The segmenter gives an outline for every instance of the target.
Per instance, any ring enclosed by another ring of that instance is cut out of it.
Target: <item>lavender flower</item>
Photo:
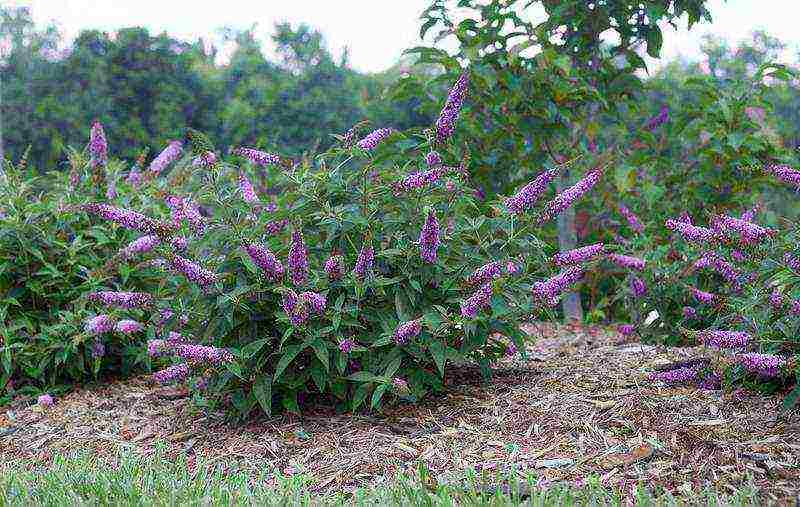
[[[645,261],[642,259],[630,256],[618,254],[609,254],[607,258],[613,263],[619,266],[627,269],[631,269],[639,271],[643,270],[645,266]]]
[[[90,348],[90,352],[93,359],[96,359],[104,356],[106,351],[104,343],[100,339],[96,339],[92,344]]]
[[[272,165],[279,166],[281,161],[279,156],[252,148],[241,147],[232,151],[232,153],[247,159],[253,164],[263,166]]]
[[[125,228],[142,232],[146,234],[153,234],[166,229],[166,225],[158,222],[140,213],[130,210],[120,208],[105,204],[97,203],[90,203],[79,206],[81,210],[117,224]]]
[[[101,291],[99,292],[91,293],[86,297],[89,301],[101,303],[107,306],[127,309],[140,308],[145,307],[151,304],[153,300],[152,296],[146,293],[140,292],[127,292]]]
[[[519,214],[529,209],[547,188],[548,184],[558,175],[558,169],[550,169],[542,173],[533,180],[520,189],[514,196],[507,199],[504,204],[510,214]]]
[[[721,385],[721,378],[719,374],[715,372],[706,375],[701,379],[697,383],[698,388],[705,390],[715,390],[720,389]]]
[[[90,335],[100,335],[111,331],[114,327],[114,320],[108,315],[102,314],[89,319],[85,324],[85,332]]]
[[[209,364],[214,365],[232,361],[233,357],[231,353],[224,349],[216,347],[193,344],[175,344],[174,349],[175,355],[184,359],[191,363]]]
[[[182,143],[179,141],[170,141],[165,148],[150,164],[149,169],[152,174],[157,176],[171,163],[178,159],[182,152]]]
[[[671,384],[684,383],[698,380],[697,379],[701,370],[702,369],[696,366],[688,366],[661,372],[654,372],[649,375],[649,379],[652,381],[659,381]]]
[[[214,273],[189,260],[175,254],[169,261],[172,268],[186,277],[190,281],[196,284],[200,287],[204,289],[217,281],[217,275]]]
[[[426,155],[425,160],[428,167],[432,169],[438,167],[442,165],[442,159],[439,153],[435,151],[431,151]]]
[[[797,272],[800,272],[800,259],[791,253],[786,253],[783,257],[784,263],[791,269]]]
[[[789,308],[790,312],[795,316],[800,315],[800,300],[794,300],[790,302]]]
[[[482,284],[502,276],[502,264],[498,261],[493,261],[482,266],[472,273],[467,280],[468,285],[475,285]]]
[[[282,307],[287,315],[291,324],[294,326],[300,326],[309,318],[308,310],[304,301],[300,300],[294,291],[289,291],[284,296],[282,302]]]
[[[743,348],[747,345],[751,338],[749,334],[745,332],[710,330],[702,331],[697,334],[698,339],[702,344],[716,348]]]
[[[244,249],[253,262],[261,269],[266,279],[272,282],[277,282],[281,280],[284,274],[284,267],[272,252],[261,246],[254,243],[249,243],[244,245]]]
[[[519,272],[519,266],[511,260],[507,260],[505,268],[506,269],[506,273],[510,275],[513,275]]]
[[[449,93],[435,126],[436,138],[438,142],[443,142],[450,138],[454,130],[463,102],[465,98],[468,84],[468,77],[466,72],[461,74]]]
[[[341,352],[345,354],[350,354],[355,346],[355,342],[351,338],[346,338],[339,341],[338,347]]]
[[[466,300],[461,303],[461,314],[464,318],[473,319],[475,318],[480,310],[489,306],[492,295],[492,287],[491,282],[487,282],[480,287],[475,293]]]
[[[630,288],[634,298],[639,299],[645,295],[647,290],[645,283],[641,279],[636,277],[632,277],[630,281]]]
[[[689,289],[693,297],[700,303],[710,305],[714,304],[717,300],[717,296],[713,294],[708,292],[702,291],[691,286]]]
[[[414,320],[400,323],[397,327],[393,335],[395,343],[399,345],[402,345],[408,342],[408,340],[419,335],[422,329],[421,321],[419,318]]]
[[[623,324],[618,327],[618,330],[622,336],[627,337],[633,335],[635,331],[635,327],[631,324]]]
[[[146,253],[152,250],[157,245],[160,243],[158,236],[154,235],[146,235],[148,236],[143,236],[135,240],[119,251],[118,255],[123,258],[130,258],[136,255]]]
[[[308,265],[307,250],[303,238],[302,233],[298,228],[292,232],[287,264],[291,280],[294,286],[299,286],[305,283],[308,277]]]
[[[182,236],[176,236],[170,240],[170,244],[175,251],[185,251],[188,245],[188,241],[186,237]]]
[[[797,190],[800,191],[800,171],[789,167],[785,165],[772,164],[765,168],[767,172],[771,173],[779,180],[792,186]]]
[[[439,225],[434,211],[430,210],[421,231],[419,239],[420,249],[420,256],[423,261],[431,264],[436,262],[437,258],[437,251],[440,242],[439,237]]]
[[[361,249],[357,258],[356,263],[352,272],[353,276],[359,279],[363,279],[371,273],[373,268],[374,254],[371,244],[365,241]]]
[[[785,358],[777,355],[757,353],[745,353],[737,356],[737,362],[749,372],[765,378],[773,378],[780,376],[780,370],[786,363]]]
[[[539,220],[541,222],[548,220],[559,214],[568,208],[576,201],[590,190],[596,185],[603,173],[598,169],[590,171],[580,180],[574,185],[565,190],[546,205]]]
[[[132,334],[140,332],[144,330],[144,326],[140,323],[136,321],[128,319],[125,319],[118,322],[115,327],[115,331],[122,334]]]
[[[197,233],[201,233],[205,227],[205,221],[201,214],[197,205],[189,197],[183,198],[178,196],[170,195],[165,198],[165,203],[171,212],[171,217],[173,222],[176,227],[180,226],[181,222],[186,221],[193,230]]]
[[[743,244],[755,244],[772,235],[774,232],[751,222],[736,218],[724,215],[717,215],[712,218],[713,226],[716,232],[721,235],[730,232],[737,234]]]
[[[373,131],[361,140],[357,142],[357,146],[363,150],[370,151],[377,147],[377,145],[391,135],[394,131],[394,129],[388,128],[382,128]]]
[[[52,396],[48,394],[41,394],[37,399],[37,404],[41,407],[48,407],[53,405],[54,404],[54,400]]]
[[[691,307],[685,306],[682,309],[682,314],[685,320],[686,319],[694,319],[697,315],[697,313],[695,309]]]
[[[622,204],[620,204],[618,208],[619,213],[625,218],[631,230],[632,230],[638,233],[643,233],[644,227],[636,215],[631,212],[627,207]]]
[[[507,344],[505,352],[505,357],[510,358],[514,356],[517,352],[517,348],[515,344],[511,342]]]
[[[744,253],[738,250],[732,250],[731,253],[731,257],[732,257],[734,261],[741,263],[746,262],[747,258]]]
[[[563,266],[573,265],[589,261],[598,256],[603,254],[605,250],[605,247],[603,243],[594,244],[563,252],[554,255],[553,260],[556,265]]]
[[[551,306],[555,306],[558,302],[558,297],[567,288],[581,279],[584,273],[583,269],[577,266],[573,266],[563,271],[557,275],[547,280],[534,283],[532,292],[535,298]]]
[[[289,223],[287,219],[281,219],[283,220],[271,221],[265,225],[265,231],[268,235],[273,236],[278,234],[284,230]]]
[[[326,307],[327,300],[325,296],[315,292],[307,291],[299,294],[299,298],[308,305],[308,307],[313,314],[318,315],[322,315]]]
[[[160,357],[166,354],[171,349],[171,345],[164,340],[160,339],[155,339],[147,341],[147,347],[148,355],[153,358]]]
[[[695,262],[693,266],[697,269],[704,268],[709,268],[718,273],[728,282],[734,285],[734,287],[739,287],[739,281],[740,273],[729,263],[713,252],[705,252],[702,257]]]
[[[134,165],[129,172],[125,180],[125,182],[135,188],[139,186],[143,182],[142,174],[140,170],[138,165]]]
[[[343,276],[343,258],[339,255],[332,255],[324,262],[324,270],[328,276],[329,280],[337,280]]]
[[[783,297],[780,290],[778,288],[774,288],[770,295],[768,299],[769,299],[770,304],[773,308],[777,310],[782,308],[784,303]]]
[[[203,167],[210,167],[217,163],[217,157],[215,153],[211,151],[205,151],[205,152],[196,157],[192,162],[192,165],[196,167],[198,166]]]
[[[644,130],[650,131],[654,130],[658,127],[668,121],[669,115],[669,108],[666,106],[661,106],[659,113],[655,116],[648,120],[644,126]]]
[[[396,194],[421,189],[438,181],[446,172],[444,168],[439,167],[425,171],[410,173],[398,182],[394,183],[394,190]]]
[[[252,204],[257,203],[259,199],[251,182],[247,179],[246,175],[242,172],[239,177],[239,189],[241,194],[244,201]]]
[[[701,226],[695,226],[688,222],[678,220],[668,219],[665,223],[666,228],[672,231],[680,233],[686,241],[698,243],[711,243],[714,239],[714,234],[712,230]]]
[[[116,184],[114,181],[109,181],[107,186],[106,193],[106,197],[108,200],[112,200],[116,198],[117,197]]]
[[[157,372],[152,375],[154,381],[162,385],[185,380],[189,374],[189,368],[185,363],[172,366]]]
[[[102,125],[97,121],[95,121],[92,126],[90,131],[89,152],[91,156],[91,165],[93,169],[99,167],[103,168],[107,165],[108,155],[108,149],[106,137]]]

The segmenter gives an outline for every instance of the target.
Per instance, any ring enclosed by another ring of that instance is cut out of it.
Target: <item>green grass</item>
[[[410,505],[437,506],[466,505],[630,505],[627,498],[618,491],[604,488],[591,480],[581,489],[557,486],[543,490],[534,488],[535,477],[517,478],[512,493],[486,492],[488,488],[478,486],[475,477],[466,477],[459,485],[424,487],[425,472],[397,479],[380,487],[359,489],[351,493],[339,492],[321,496],[314,492],[314,484],[303,476],[277,477],[273,471],[224,473],[214,466],[199,466],[194,474],[188,471],[185,460],[168,460],[162,456],[140,458],[124,455],[117,460],[116,467],[84,455],[57,458],[52,465],[40,470],[29,471],[10,464],[0,465],[0,505],[62,506],[67,505],[287,505]],[[640,488],[631,499],[633,505],[682,505],[688,503],[702,505],[755,505],[759,502],[753,488],[746,488],[731,495],[719,496],[712,492],[702,492],[688,498],[678,499],[667,493],[656,494]],[[496,477],[491,482],[496,484],[504,482]],[[517,494],[524,489],[530,496]]]

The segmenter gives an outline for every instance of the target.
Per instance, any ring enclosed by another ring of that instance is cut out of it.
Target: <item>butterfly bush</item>
[[[152,270],[160,276],[150,291],[96,288],[85,299],[97,308],[98,317],[86,324],[87,336],[106,340],[116,336],[147,338],[142,353],[154,366],[153,382],[185,384],[206,409],[226,408],[233,416],[244,417],[256,410],[301,412],[301,399],[325,399],[345,410],[373,409],[385,400],[398,397],[413,400],[443,388],[444,373],[455,364],[471,362],[489,366],[512,350],[523,350],[526,337],[518,326],[523,319],[552,317],[561,294],[580,283],[584,273],[605,260],[606,245],[598,244],[556,255],[538,236],[543,216],[552,217],[578,202],[597,184],[603,172],[590,168],[581,180],[548,202],[539,202],[552,188],[561,167],[547,167],[514,197],[478,202],[468,157],[455,156],[449,145],[470,82],[465,73],[454,85],[432,130],[417,129],[396,137],[391,129],[379,129],[356,141],[356,132],[329,151],[295,161],[250,148],[236,148],[223,158],[208,139],[193,131],[185,150],[192,163],[176,165],[169,178],[152,176],[126,210],[91,204],[77,209],[120,224],[133,236],[117,254],[114,269]],[[269,202],[259,200],[250,173],[269,165],[293,169],[260,172],[259,187],[280,189]],[[442,162],[445,155],[462,163],[448,167]]]

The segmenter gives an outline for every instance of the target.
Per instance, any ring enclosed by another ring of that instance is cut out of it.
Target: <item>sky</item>
[[[381,71],[395,63],[405,49],[418,44],[419,16],[430,0],[77,0],[0,0],[4,4],[31,7],[35,19],[39,24],[55,23],[69,39],[82,29],[93,28],[111,31],[127,26],[144,26],[155,32],[165,31],[178,38],[192,40],[202,37],[213,38],[219,27],[249,28],[255,23],[266,40],[276,22],[288,21],[294,23],[304,22],[322,31],[334,55],[340,55],[344,47],[348,47],[351,65],[361,71]],[[791,45],[784,55],[785,61],[795,61],[800,47],[800,31],[797,26],[800,15],[800,0],[708,0],[715,22],[697,26],[690,32],[683,27],[677,31],[668,28],[664,35],[663,56],[667,59],[682,56],[691,59],[699,59],[701,36],[708,33],[723,37],[734,43],[746,37],[753,29],[764,29]]]

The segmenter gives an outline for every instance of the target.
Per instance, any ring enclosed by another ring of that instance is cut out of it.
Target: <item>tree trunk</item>
[[[575,248],[577,244],[577,233],[574,208],[571,206],[559,215],[557,221],[557,225],[559,245],[559,250],[562,252]],[[575,292],[571,291],[565,293],[562,302],[565,321],[582,321],[583,316],[580,295]],[[561,174],[557,180],[557,192],[561,192],[571,184],[570,171],[566,168]]]

